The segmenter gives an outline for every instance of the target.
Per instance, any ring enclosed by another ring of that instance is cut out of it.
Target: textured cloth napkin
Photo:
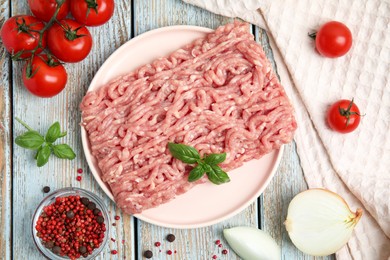
[[[295,139],[305,177],[310,188],[321,187],[334,191],[344,197],[353,210],[359,207],[364,209],[364,214],[348,244],[336,253],[337,259],[390,259],[390,32],[390,0],[315,0],[184,0],[184,1],[225,16],[240,18],[268,30],[280,78],[295,107],[298,123]],[[314,43],[307,35],[317,29],[324,23],[331,20],[341,21],[349,27],[353,36],[353,47],[344,57],[333,59],[320,56],[315,50]],[[330,130],[325,121],[326,111],[331,104],[339,99],[351,99],[353,97],[364,116],[358,129],[351,133],[343,135]]]

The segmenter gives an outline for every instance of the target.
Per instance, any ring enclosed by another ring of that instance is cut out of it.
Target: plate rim
[[[229,213],[221,217],[212,219],[212,220],[205,222],[193,224],[186,224],[162,223],[148,218],[142,215],[142,213],[130,215],[151,224],[167,228],[184,229],[192,229],[210,226],[226,220],[236,215],[242,211],[255,201],[265,190],[276,173],[279,167],[284,151],[284,145],[281,145],[279,149],[274,150],[271,152],[277,152],[276,158],[271,170],[264,182],[264,184],[251,198]],[[92,91],[91,86],[96,85],[97,75],[102,72],[115,57],[120,54],[122,50],[127,48],[129,45],[133,45],[152,34],[181,29],[195,30],[195,31],[208,33],[215,30],[206,27],[190,25],[173,25],[158,28],[145,32],[131,39],[130,39],[114,51],[103,63],[97,71],[88,87],[87,92]],[[83,151],[84,156],[87,162],[89,169],[98,185],[111,200],[116,204],[115,200],[111,191],[106,183],[101,180],[100,173],[94,168],[96,168],[92,160],[93,156],[90,150],[90,145],[86,131],[82,124],[80,126]],[[115,79],[113,77],[110,81]],[[99,88],[105,84],[102,84]],[[98,179],[102,182],[101,184]]]

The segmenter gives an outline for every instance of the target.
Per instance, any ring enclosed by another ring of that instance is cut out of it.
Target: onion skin
[[[310,189],[296,195],[290,203],[288,210],[287,218],[285,222],[286,229],[293,243],[298,249],[307,254],[315,256],[324,256],[332,254],[336,252],[346,244],[352,235],[353,229],[359,221],[363,213],[362,209],[357,209],[356,212],[352,212],[345,200],[335,193],[324,189]]]

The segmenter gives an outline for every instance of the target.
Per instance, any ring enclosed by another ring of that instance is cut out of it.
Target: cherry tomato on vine
[[[353,131],[359,126],[360,120],[361,115],[358,106],[354,103],[352,98],[352,100],[340,100],[334,103],[329,109],[327,115],[327,120],[330,127],[334,130],[341,133],[348,133]]]
[[[71,0],[71,14],[76,20],[82,24],[89,26],[97,26],[101,25],[105,23],[112,17],[114,10],[114,0]]]
[[[16,58],[26,58],[31,57],[32,53],[31,51],[37,48],[35,54],[40,53],[46,46],[46,31],[43,35],[41,42],[41,46],[42,47],[38,48],[40,35],[38,31],[42,30],[45,26],[43,22],[33,16],[25,15],[18,15],[10,18],[4,23],[1,29],[1,38],[4,45],[7,51],[12,54]]]
[[[48,23],[53,16],[56,10],[57,6],[57,1],[55,0],[28,0],[28,4],[32,13],[38,18]],[[65,0],[63,4],[61,6],[57,15],[57,20],[61,20],[65,18],[69,12],[69,0]]]
[[[54,96],[61,92],[65,87],[67,80],[67,73],[63,65],[59,63],[54,57],[49,57],[45,54],[40,56],[35,56],[30,63],[30,61],[26,62],[26,64],[23,69],[23,82],[26,88],[33,94],[37,96],[46,98]]]
[[[352,45],[352,36],[351,32],[346,25],[340,22],[334,21],[326,23],[320,28],[318,32],[314,34],[315,38],[315,42],[316,48],[320,54],[326,57],[333,58],[339,57],[345,55],[350,49]]]
[[[71,63],[80,61],[87,57],[92,47],[92,37],[88,29],[84,26],[73,20],[65,19],[61,21],[60,20],[60,24],[56,23],[48,30],[48,42],[47,44],[50,51],[55,57],[62,61]]]

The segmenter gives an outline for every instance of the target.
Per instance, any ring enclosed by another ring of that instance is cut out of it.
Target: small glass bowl
[[[91,254],[86,257],[81,256],[79,259],[93,259],[101,253],[107,243],[109,236],[110,226],[109,219],[108,210],[106,206],[100,198],[94,194],[86,190],[78,188],[69,187],[57,190],[44,198],[35,211],[33,216],[32,225],[32,235],[35,243],[39,251],[46,257],[50,259],[57,260],[65,260],[70,258],[66,256],[61,256],[54,253],[43,245],[41,239],[36,235],[37,233],[35,227],[39,217],[41,214],[44,207],[54,203],[57,197],[61,197],[76,196],[85,197],[96,204],[96,208],[100,209],[104,218],[104,222],[106,227],[105,236],[103,241],[99,248],[93,250]]]

